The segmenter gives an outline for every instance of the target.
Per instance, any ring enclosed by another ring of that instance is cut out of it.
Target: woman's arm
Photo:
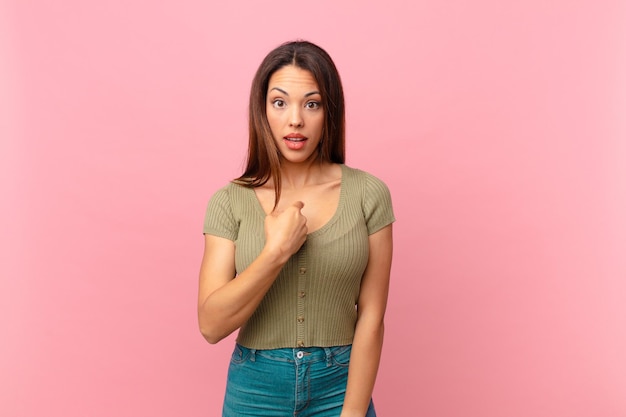
[[[285,263],[302,245],[307,237],[306,219],[301,213],[303,202],[297,202],[280,213],[272,213],[265,218],[265,231],[266,243],[260,255],[240,274],[235,279],[235,242],[217,236],[205,235],[205,248],[200,271],[198,306],[198,320],[201,333],[209,343],[216,343],[236,330],[249,319],[273,283]]]
[[[386,307],[389,285],[392,256],[392,226],[390,225],[369,236],[369,258],[367,267],[362,280],[358,304],[358,315],[350,362],[346,395],[341,417],[365,417],[371,397],[380,360],[383,342],[384,324],[384,315]]]

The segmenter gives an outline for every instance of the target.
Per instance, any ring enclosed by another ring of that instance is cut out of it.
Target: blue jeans
[[[287,417],[291,416],[304,417],[338,417],[341,412],[345,394],[351,350],[351,345],[325,348],[291,348],[264,350],[249,349],[236,343],[230,364],[222,417]],[[371,401],[365,417],[377,417]]]

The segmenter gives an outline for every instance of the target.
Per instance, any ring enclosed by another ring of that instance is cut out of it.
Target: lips
[[[292,133],[290,134],[285,136],[284,139],[290,141],[296,142],[303,141],[307,139],[306,137],[300,134],[296,133]]]
[[[303,148],[304,144],[307,139],[307,137],[297,133],[290,133],[284,137],[285,143],[289,149],[294,150],[298,150]]]

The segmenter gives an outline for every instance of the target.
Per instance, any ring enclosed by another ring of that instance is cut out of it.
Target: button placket
[[[298,254],[298,265],[297,272],[298,274],[297,279],[298,283],[297,296],[297,314],[295,318],[297,329],[297,343],[298,347],[303,347],[306,345],[305,336],[305,322],[306,298],[305,298],[307,287],[307,264],[306,257],[307,253],[306,242],[305,242]]]

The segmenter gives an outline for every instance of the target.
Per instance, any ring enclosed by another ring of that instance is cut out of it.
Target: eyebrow
[[[273,87],[270,91],[275,90],[277,90],[287,96],[289,96],[289,95],[286,91],[282,89],[277,87]],[[322,94],[318,91],[312,91],[305,94],[304,97],[308,97],[315,94]]]

